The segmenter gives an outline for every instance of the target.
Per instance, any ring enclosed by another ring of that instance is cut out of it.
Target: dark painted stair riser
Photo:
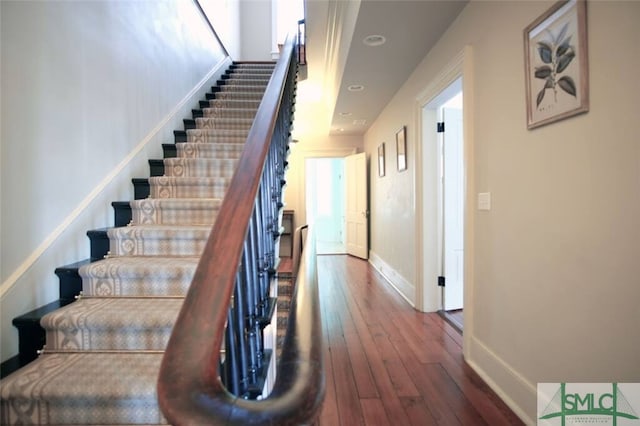
[[[59,284],[60,300],[63,305],[65,305],[75,301],[76,296],[79,295],[82,290],[82,279],[78,272],[79,268],[91,262],[91,258],[56,268],[55,273],[59,279]]]
[[[117,227],[127,226],[131,222],[132,218],[132,210],[129,201],[117,201],[111,203],[114,210],[114,226]]]
[[[133,178],[132,181],[134,188],[134,200],[147,199],[150,195],[150,186],[148,178]]]
[[[18,329],[19,337],[19,365],[23,366],[37,358],[39,349],[40,350],[45,346],[45,331],[40,325],[40,320],[44,315],[57,309],[63,306],[59,299],[13,319],[12,324]]]
[[[175,130],[174,133],[174,142],[177,143],[182,143],[187,142],[187,132],[183,130]]]
[[[147,161],[149,161],[150,169],[150,176],[163,176],[164,174],[164,163],[162,159],[151,159]]]
[[[45,330],[41,327],[40,322],[41,318],[48,313],[74,302],[82,290],[82,279],[78,272],[80,267],[91,262],[90,258],[75,263],[59,267],[55,269],[55,273],[58,277],[59,281],[59,289],[60,299],[45,305],[13,319],[12,323],[16,328],[18,332],[19,346],[19,355],[8,360],[2,364],[2,371],[0,371],[0,378],[6,377],[9,374],[37,358],[39,350],[43,348],[46,340],[45,335]]]
[[[175,143],[173,144],[168,143],[170,144],[162,144],[164,158],[177,158],[177,147]]]
[[[189,130],[196,129],[196,124],[195,119],[183,119],[184,126],[185,130]]]
[[[107,234],[107,228],[100,229],[96,229],[87,231],[87,235],[90,240],[90,255],[92,260],[99,260],[104,258],[108,253],[110,248],[108,235]]]

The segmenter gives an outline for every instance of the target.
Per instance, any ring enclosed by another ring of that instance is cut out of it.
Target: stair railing
[[[300,226],[296,228],[293,235],[292,254],[292,281],[295,283],[298,273],[302,255],[303,249],[305,245],[305,230],[308,235],[309,225],[305,224]]]
[[[313,236],[308,237],[292,301],[287,331],[272,393],[262,400],[252,400],[259,395],[259,370],[265,368],[267,363],[262,337],[262,327],[269,318],[274,301],[269,299],[269,285],[276,263],[275,243],[280,234],[281,200],[295,93],[296,64],[294,42],[288,39],[271,78],[251,129],[244,149],[176,322],[163,359],[158,380],[158,400],[163,413],[171,424],[224,425],[306,424],[318,413],[324,394],[324,378],[322,366],[322,337]],[[220,358],[224,339],[224,361]]]

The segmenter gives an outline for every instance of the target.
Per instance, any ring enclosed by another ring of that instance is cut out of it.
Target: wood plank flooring
[[[321,413],[316,422],[318,426],[391,425],[518,425],[523,424],[513,413],[464,361],[462,355],[462,339],[459,333],[436,313],[426,314],[414,310],[384,279],[368,262],[345,255],[318,256],[318,273],[325,344],[326,397]]]

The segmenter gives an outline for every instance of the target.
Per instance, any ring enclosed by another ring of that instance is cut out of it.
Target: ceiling
[[[352,0],[346,1],[306,0],[307,51],[308,71],[309,79],[322,80],[323,93],[330,118],[330,134],[363,134],[375,120],[386,105],[465,6],[468,0],[412,0]],[[362,41],[369,35],[379,35],[385,38],[384,44],[377,46],[369,46]],[[364,89],[360,91],[349,90],[349,86],[360,86]]]

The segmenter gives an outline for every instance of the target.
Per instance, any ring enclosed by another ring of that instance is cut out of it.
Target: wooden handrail
[[[163,413],[172,424],[214,425],[267,424],[298,424],[311,418],[318,412],[324,393],[324,378],[322,368],[322,342],[315,267],[315,249],[308,249],[301,267],[305,268],[303,284],[299,285],[293,300],[288,329],[273,391],[268,398],[258,401],[248,401],[231,394],[219,380],[220,351],[224,338],[224,332],[244,243],[275,126],[294,51],[293,40],[288,40],[274,71],[247,139],[246,145],[204,250],[165,352],[158,380],[158,400]]]
[[[222,42],[211,22],[199,1],[200,0],[193,0],[197,8],[200,12],[205,20],[208,26],[212,32],[218,43],[221,47],[225,56],[229,57],[229,54],[225,46]]]

